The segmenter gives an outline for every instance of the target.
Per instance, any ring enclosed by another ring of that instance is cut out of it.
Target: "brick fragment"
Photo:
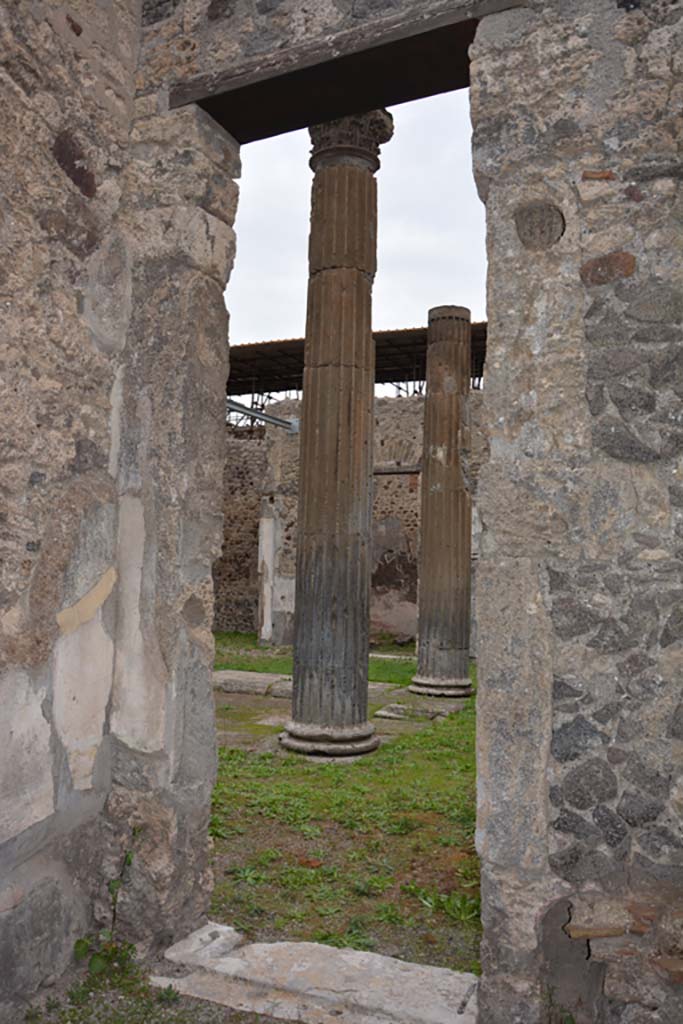
[[[633,254],[623,251],[617,251],[590,260],[583,264],[580,269],[581,280],[587,287],[604,285],[620,279],[632,276],[636,267],[636,259]]]
[[[582,174],[582,181],[611,181],[616,179],[616,176],[612,170],[584,170]]]

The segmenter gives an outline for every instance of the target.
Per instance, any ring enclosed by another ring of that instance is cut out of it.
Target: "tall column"
[[[371,326],[371,294],[376,265],[376,185],[374,174],[379,168],[379,145],[392,138],[392,117],[383,109],[314,127],[310,131],[313,144],[311,163],[314,172],[309,249],[309,275],[300,461],[295,622],[293,718],[280,738],[287,749],[312,754],[347,755],[370,752],[379,742],[367,720],[367,693],[373,441],[374,347]]]
[[[428,321],[426,388],[424,419],[419,571],[418,648],[417,673],[410,688],[413,692],[442,697],[465,696],[472,692],[469,675],[469,653],[471,574],[471,500],[462,469],[460,450],[469,447],[468,424],[465,409],[470,377],[471,326],[469,310],[455,305],[430,309]]]

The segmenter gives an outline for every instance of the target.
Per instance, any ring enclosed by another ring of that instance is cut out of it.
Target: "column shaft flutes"
[[[424,416],[418,603],[418,666],[410,690],[435,696],[463,696],[472,692],[469,677],[469,651],[471,584],[471,499],[461,464],[461,449],[469,449],[468,422],[465,406],[470,378],[471,327],[469,310],[454,305],[430,309],[427,348],[427,381]]]
[[[295,615],[293,716],[280,740],[286,748],[304,753],[338,755],[363,753],[375,749],[378,741],[367,719],[369,606],[372,508],[373,409],[375,367],[371,317],[371,294],[376,265],[377,210],[375,172],[379,168],[378,146],[391,138],[392,122],[386,111],[376,111],[310,129],[313,145],[311,164],[314,170],[309,251],[309,278],[301,432]]]

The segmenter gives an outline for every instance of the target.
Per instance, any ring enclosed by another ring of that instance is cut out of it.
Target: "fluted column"
[[[471,500],[462,469],[460,451],[469,448],[468,425],[465,407],[470,377],[471,326],[469,310],[454,305],[430,309],[428,326],[426,388],[424,419],[419,570],[418,647],[417,673],[410,688],[414,692],[443,697],[463,696],[471,693],[469,674],[469,655],[471,572]]]
[[[309,250],[309,274],[300,458],[295,623],[293,718],[280,738],[284,747],[304,753],[336,755],[356,754],[374,750],[379,742],[367,720],[368,631],[370,579],[373,435],[374,347],[371,325],[371,294],[376,265],[376,185],[374,174],[379,167],[379,145],[392,137],[392,119],[386,111],[376,111],[311,128],[314,173]]]

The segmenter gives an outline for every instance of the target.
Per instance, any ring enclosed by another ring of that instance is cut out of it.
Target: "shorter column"
[[[455,306],[443,306],[429,310],[426,367],[426,393],[424,415],[418,606],[418,652],[417,673],[410,687],[411,692],[446,697],[468,696],[472,691],[469,675],[469,651],[471,580],[471,499],[462,470],[460,450],[469,447],[468,426],[465,405],[469,388],[471,337],[470,310]]]

